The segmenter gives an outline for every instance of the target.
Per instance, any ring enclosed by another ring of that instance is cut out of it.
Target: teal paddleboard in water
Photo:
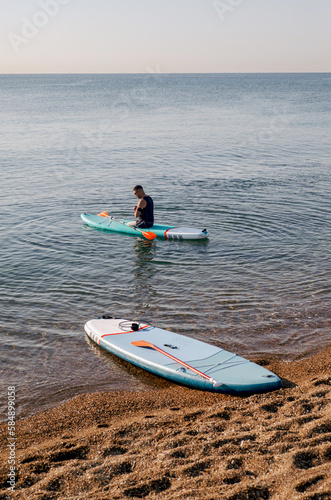
[[[151,227],[147,229],[136,229],[127,225],[131,221],[124,219],[115,219],[110,216],[106,217],[98,215],[94,215],[83,213],[81,217],[85,224],[99,229],[132,235],[132,236],[147,237],[142,233],[154,233],[157,238],[173,240],[197,240],[206,239],[208,236],[208,231],[205,229],[199,229],[180,226],[174,226],[155,224]],[[150,240],[154,238],[146,238]]]
[[[177,383],[202,390],[238,395],[243,394],[268,392],[281,387],[281,381],[278,376],[266,369],[244,358],[215,346],[141,322],[130,321],[123,319],[104,317],[88,321],[85,325],[85,330],[88,336],[96,343],[113,354],[139,367]]]

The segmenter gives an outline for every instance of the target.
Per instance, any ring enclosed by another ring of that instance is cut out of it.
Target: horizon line
[[[269,71],[265,72],[261,71],[255,71],[251,72],[247,71],[243,72],[237,71],[239,72],[72,72],[74,73],[66,72],[42,72],[34,73],[36,72],[8,73],[1,73],[0,71],[0,76],[4,76],[37,75],[149,75],[153,76],[162,75],[216,75],[253,74],[298,74],[331,74],[331,71]]]

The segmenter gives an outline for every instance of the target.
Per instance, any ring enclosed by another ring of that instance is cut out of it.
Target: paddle
[[[157,235],[154,233],[150,231],[144,231],[136,227],[130,226],[128,226],[128,224],[109,215],[106,211],[104,211],[100,213],[99,212],[98,216],[109,218],[129,227],[131,227],[135,230],[142,233],[144,237],[150,240],[157,238]]]
[[[222,383],[218,382],[211,377],[205,374],[193,367],[175,357],[161,349],[149,342],[142,340],[138,341],[131,342],[131,344],[140,347],[149,347],[163,354],[178,363],[191,370],[206,379],[212,383],[214,387],[215,387],[223,385]]]

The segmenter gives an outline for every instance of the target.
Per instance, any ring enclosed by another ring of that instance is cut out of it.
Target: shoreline
[[[241,397],[202,392],[171,384],[142,391],[93,392],[77,396],[53,408],[16,420],[16,472],[14,493],[6,490],[8,469],[7,423],[1,424],[2,461],[0,499],[105,499],[141,498],[226,500],[259,499],[298,499],[325,500],[331,497],[331,486],[329,482],[331,454],[331,346],[312,357],[287,362],[266,357],[259,362],[282,378],[284,388],[270,393]]]
[[[99,347],[90,341],[94,348],[99,350],[101,354],[111,357],[112,361],[131,376],[141,383],[142,387],[138,387],[131,389],[127,387],[122,387],[114,389],[104,388],[96,388],[95,383],[92,388],[87,386],[67,387],[64,388],[59,386],[56,390],[56,398],[51,400],[50,396],[45,394],[41,395],[42,403],[39,409],[36,402],[25,402],[23,407],[17,417],[20,420],[32,417],[49,410],[52,410],[78,396],[83,396],[104,393],[126,393],[147,392],[157,390],[162,390],[171,386],[178,387],[179,385],[136,366]],[[260,353],[242,354],[245,358],[253,362],[267,367],[276,373],[277,368],[272,369],[271,366],[277,366],[277,363],[296,363],[313,358],[329,348],[324,346],[320,349],[316,349],[310,352],[301,353],[294,356],[287,356],[286,360],[278,353]],[[69,394],[64,398],[58,397],[59,393],[67,392]],[[0,427],[6,420],[5,416],[0,418]],[[1,405],[5,404],[5,398],[2,398]],[[223,344],[217,346],[223,349]]]

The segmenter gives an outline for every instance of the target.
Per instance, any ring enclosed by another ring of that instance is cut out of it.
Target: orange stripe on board
[[[146,328],[150,326],[151,325],[147,325],[143,327],[142,327],[137,330],[128,331],[126,332],[122,332],[106,334],[102,335],[101,338],[108,336],[124,334],[132,333],[138,331],[139,331]]]
[[[159,351],[160,353],[164,354],[171,359],[178,363],[182,365],[203,377],[208,380],[211,380],[211,377],[203,373],[197,369],[189,365],[183,361],[173,356],[165,351],[164,351],[156,346],[154,346],[155,350]]]

